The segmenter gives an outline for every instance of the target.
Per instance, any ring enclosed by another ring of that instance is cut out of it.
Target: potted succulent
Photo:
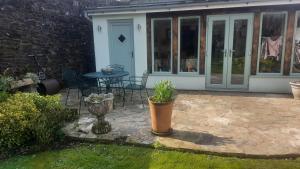
[[[156,135],[168,135],[172,133],[171,122],[172,113],[174,100],[174,94],[175,88],[170,81],[162,81],[155,85],[154,90],[154,95],[148,98],[149,106],[151,115],[152,133]]]
[[[293,96],[294,96],[294,99],[300,100],[300,81],[293,81],[295,82],[290,82],[291,87]]]

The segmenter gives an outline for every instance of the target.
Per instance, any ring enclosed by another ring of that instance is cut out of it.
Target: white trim
[[[284,58],[286,42],[286,36],[287,26],[288,12],[286,11],[283,11],[279,12],[262,12],[260,18],[260,28],[259,41],[259,45],[257,59],[257,68],[256,73],[257,75],[268,76],[276,76],[281,75],[283,74]],[[281,65],[280,72],[278,73],[260,73],[259,70],[259,66],[261,55],[260,57],[261,44],[262,28],[263,18],[264,14],[285,14],[285,22],[283,36],[283,42],[281,58]]]
[[[201,20],[200,16],[188,16],[186,17],[178,17],[178,64],[177,68],[178,70],[178,74],[184,74],[182,75],[193,74],[199,74],[200,54],[199,55],[200,50],[200,46],[201,28]],[[197,46],[197,72],[184,72],[180,71],[180,57],[181,41],[181,20],[185,20],[183,19],[197,19],[198,21],[198,34],[197,41],[198,39]]]
[[[151,47],[152,55],[151,53],[152,57],[152,73],[159,74],[172,74],[173,66],[173,50],[172,52],[173,48],[172,46],[173,38],[173,26],[172,22],[173,24],[173,19],[170,17],[166,17],[168,18],[152,18],[151,21]],[[154,21],[156,21],[157,20],[168,20],[172,21],[170,23],[171,28],[170,32],[171,30],[170,49],[170,71],[166,72],[159,72],[154,70],[154,63],[155,65],[154,60]]]
[[[294,25],[294,30],[293,39],[292,44],[293,42],[292,47],[292,55],[291,60],[290,71],[290,75],[293,76],[300,76],[300,72],[296,73],[293,72],[293,68],[295,53],[295,49],[294,51],[295,47],[295,38],[298,22],[298,17],[300,17],[300,11],[296,11]]]
[[[92,10],[87,10],[88,16],[103,15],[112,15],[131,14],[152,13],[164,12],[181,11],[201,10],[210,9],[217,9],[230,8],[247,7],[264,6],[285,5],[300,4],[299,0],[264,0],[266,1],[258,0],[254,0],[250,1],[248,2],[227,2],[211,3],[193,4],[187,5],[183,7],[177,6],[173,6],[156,9],[148,9],[145,7],[142,9],[132,9],[128,8],[121,11],[123,9],[120,9],[120,11],[105,11],[104,12],[105,8],[100,8]],[[98,12],[96,11],[99,10]]]

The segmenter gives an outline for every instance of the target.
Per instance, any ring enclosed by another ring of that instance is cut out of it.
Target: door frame
[[[131,69],[129,73],[132,73],[131,76],[135,76],[135,57],[134,40],[133,19],[112,19],[107,21],[108,31],[108,39],[109,45],[108,43],[109,51],[109,63],[112,64],[112,50],[113,50],[111,46],[112,46],[112,42],[110,37],[112,33],[112,26],[126,26],[130,27],[130,36],[131,40],[130,44],[132,52],[130,69]]]
[[[207,17],[207,29],[206,40],[207,38],[206,45],[206,88],[213,88],[226,89],[226,79],[224,79],[228,76],[223,74],[227,74],[227,64],[224,64],[227,53],[228,44],[228,40],[229,18],[227,15],[210,15],[208,16]],[[225,21],[224,47],[223,58],[223,73],[222,84],[212,84],[210,83],[211,77],[211,62],[212,56],[211,58],[212,49],[212,41],[213,25],[213,21]]]
[[[249,80],[251,65],[252,49],[253,29],[253,25],[254,13],[239,13],[241,14],[236,14],[214,15],[208,15],[207,18],[206,49],[206,62],[205,66],[206,74],[206,88],[209,89],[234,90],[243,90],[248,89],[249,84]],[[244,71],[244,85],[234,85],[230,84],[231,82],[231,75],[232,58],[227,50],[232,49],[233,41],[234,21],[238,19],[248,19],[247,30],[246,51]],[[213,21],[217,20],[225,20],[225,35],[224,50],[226,50],[226,54],[224,54],[223,71],[223,84],[211,84],[210,79],[211,81],[211,52],[212,36],[213,26],[212,28]],[[230,57],[231,59],[227,59]]]

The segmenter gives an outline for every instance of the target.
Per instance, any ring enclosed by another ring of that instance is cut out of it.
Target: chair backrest
[[[116,71],[124,71],[125,67],[125,66],[117,64],[111,64],[113,65],[108,65],[108,67],[112,68]]]
[[[147,71],[143,73],[141,85],[144,87],[146,87],[147,82],[149,74]]]
[[[74,87],[78,85],[78,76],[76,71],[68,68],[64,69],[63,70],[62,75],[62,79],[64,83],[66,86],[67,87]]]

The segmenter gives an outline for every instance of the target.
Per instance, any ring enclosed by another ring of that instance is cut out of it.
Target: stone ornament
[[[112,93],[106,94],[95,94],[93,93],[84,99],[87,104],[89,112],[97,117],[97,122],[93,124],[92,131],[95,134],[105,134],[111,131],[111,124],[110,126],[109,122],[105,121],[105,115],[113,110],[113,101],[114,97]]]

